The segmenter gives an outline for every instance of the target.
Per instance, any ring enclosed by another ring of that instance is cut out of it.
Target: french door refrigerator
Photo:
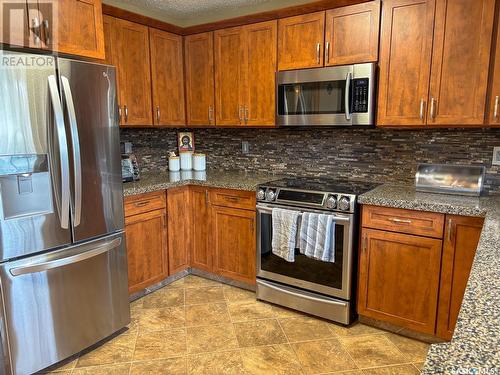
[[[115,77],[115,69],[109,66],[47,56],[0,51],[0,335],[0,374],[31,374],[78,352],[115,332],[129,323],[130,317],[127,287],[127,268],[124,232],[124,220]]]

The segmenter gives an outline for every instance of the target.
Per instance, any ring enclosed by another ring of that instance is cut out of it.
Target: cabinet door
[[[117,62],[119,85],[119,97],[121,116],[121,125],[125,126],[142,125],[152,125],[151,81],[150,74],[150,61],[148,27],[120,19],[115,19],[117,40],[118,58]]]
[[[483,125],[485,116],[486,97],[494,12],[495,0],[443,0],[437,2],[436,10],[433,53],[428,116],[428,124],[437,125]]]
[[[325,66],[339,65],[360,63],[378,61],[378,50],[380,15],[380,0],[365,3],[333,9],[326,12],[325,51]]]
[[[435,4],[435,0],[385,0],[382,9],[380,52],[379,66],[380,70],[377,125],[382,126],[399,125],[408,126],[413,125],[418,126],[426,124],[426,110],[429,85]]]
[[[275,82],[277,51],[277,21],[266,22],[249,25],[244,28],[245,40],[244,55],[245,67],[244,65],[245,79],[245,97],[244,101],[245,105],[244,121],[245,125],[254,126],[275,126],[275,120],[276,105],[275,98]]]
[[[216,123],[218,126],[231,125],[244,125],[243,116],[244,108],[243,104],[244,90],[244,74],[243,70],[244,46],[244,35],[240,27],[218,30],[214,32],[215,55],[215,87],[216,109]]]
[[[495,49],[492,53],[492,64],[490,68],[490,81],[489,96],[488,94],[489,101],[487,111],[488,109],[487,123],[494,126],[500,126],[500,18],[499,16],[496,25],[495,42],[493,45]],[[500,1],[497,4],[497,14],[500,14]]]
[[[438,296],[442,246],[442,240],[362,228],[362,243],[359,261],[359,283],[358,314],[387,322],[424,333],[433,334],[435,329]]]
[[[187,125],[215,125],[214,72],[214,65],[213,32],[186,36],[185,41],[186,92],[187,112]]]
[[[191,232],[190,228],[191,224],[191,216],[190,191],[188,187],[180,187],[182,188],[169,189],[167,193],[168,227],[168,243],[169,265],[169,271],[171,275],[186,269],[189,265],[189,250],[191,246]]]
[[[209,192],[207,188],[192,186],[191,191],[192,223],[192,241],[190,261],[192,267],[207,271],[208,272],[213,272],[213,247],[209,245],[210,211]]]
[[[323,50],[325,19],[325,12],[318,12],[309,14],[281,19],[278,22],[278,66],[279,70],[286,70],[319,67],[323,66]]]
[[[110,65],[116,65],[118,61],[117,55],[118,51],[117,48],[116,33],[116,29],[115,18],[107,15],[103,15],[103,28],[104,34],[105,56],[104,63]]]
[[[483,223],[482,218],[456,216],[448,215],[446,220],[445,237],[443,245],[443,253],[440,284],[440,290],[438,314],[437,329],[437,335],[444,339],[450,340],[452,337],[466,287],[476,250],[479,240]]]
[[[212,227],[211,234],[213,237],[211,243],[215,251],[215,271],[219,274],[226,277],[251,284],[256,284],[255,245],[256,245],[255,228],[255,212],[251,211],[231,208],[212,206]]]
[[[133,293],[139,291],[160,281],[168,276],[167,245],[166,218],[166,211],[163,209],[126,217],[125,223],[128,269],[129,289],[129,293]]]
[[[30,34],[28,26],[28,14],[25,2],[15,2],[11,0],[0,0],[0,43],[3,43],[7,45],[18,46],[30,46],[30,43],[33,44],[32,47],[37,47],[35,44],[35,34]]]
[[[42,40],[45,44],[45,48],[62,53],[76,55],[98,59],[103,59],[105,54],[101,0],[69,0],[45,1],[38,0],[39,7],[42,18],[42,26],[43,35]]]
[[[153,116],[155,125],[185,125],[184,84],[183,54],[182,37],[177,35],[154,29],[149,27],[151,61],[153,105]]]

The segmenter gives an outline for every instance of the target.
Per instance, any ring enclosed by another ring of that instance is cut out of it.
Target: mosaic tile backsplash
[[[492,166],[493,147],[500,146],[500,129],[480,129],[468,130],[452,129],[396,130],[374,129],[331,128],[299,129],[282,128],[278,129],[194,129],[196,151],[207,153],[207,169],[232,169],[288,175],[320,176],[380,182],[413,183],[417,164],[422,163],[442,163],[470,165],[484,165],[486,169],[485,189],[488,194],[500,195],[500,166]],[[177,149],[177,129],[121,129],[121,141],[132,141],[142,171],[168,170],[168,152]],[[241,150],[241,141],[249,141],[250,150],[248,154],[243,154]]]

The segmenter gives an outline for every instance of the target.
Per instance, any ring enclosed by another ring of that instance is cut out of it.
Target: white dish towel
[[[312,258],[328,262],[335,262],[335,222],[332,216],[330,215],[311,213],[306,212],[302,214],[302,223],[300,233],[300,252],[305,255]]]
[[[272,237],[272,253],[275,255],[280,257],[289,262],[295,262],[295,254],[298,220],[301,212],[277,208],[272,208],[272,228],[273,232]]]

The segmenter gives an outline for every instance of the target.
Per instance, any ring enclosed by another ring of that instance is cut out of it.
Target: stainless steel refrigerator
[[[115,73],[114,67],[42,55],[34,55],[0,51],[0,335],[0,374],[31,374],[78,352],[126,326],[130,320],[127,286],[127,268],[124,232],[124,222]]]

